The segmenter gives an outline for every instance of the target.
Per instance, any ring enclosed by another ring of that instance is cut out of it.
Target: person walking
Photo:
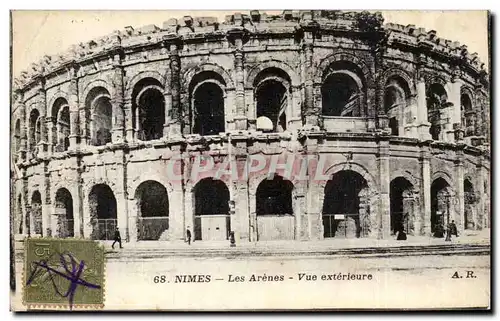
[[[186,235],[186,236],[188,244],[189,246],[191,243],[191,231],[188,229],[187,228]]]
[[[114,236],[114,241],[112,245],[113,250],[114,248],[114,246],[116,242],[118,242],[121,250],[122,246],[120,233],[118,228],[116,228]]]
[[[458,230],[454,220],[452,220],[452,222],[450,224],[450,229],[451,235],[453,235],[457,237],[458,237]]]

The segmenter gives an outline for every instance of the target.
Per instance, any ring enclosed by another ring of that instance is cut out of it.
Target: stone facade
[[[476,54],[468,52],[467,46],[437,37],[436,32],[409,25],[384,24],[380,14],[327,11],[285,11],[277,17],[253,11],[248,14],[234,13],[220,23],[211,18],[169,19],[161,28],[151,25],[139,29],[129,28],[73,47],[61,56],[47,56],[15,80],[12,111],[13,207],[14,234],[49,235],[60,237],[111,238],[116,226],[128,242],[156,239],[168,242],[184,239],[187,228],[199,239],[220,239],[215,230],[227,235],[232,229],[238,242],[273,239],[317,240],[327,237],[359,237],[388,238],[400,227],[413,235],[432,235],[448,220],[454,219],[460,230],[490,228],[490,136],[489,78]],[[274,191],[284,188],[285,198],[262,186],[264,175],[235,180],[224,176],[219,180],[207,178],[204,188],[192,176],[197,155],[211,155],[218,163],[230,159],[243,169],[250,155],[274,156],[307,155],[313,162],[328,154],[324,173],[329,179],[321,181],[299,180],[278,184]],[[174,182],[167,179],[168,161],[180,158],[180,179]],[[281,200],[292,205],[283,212],[273,204]]]

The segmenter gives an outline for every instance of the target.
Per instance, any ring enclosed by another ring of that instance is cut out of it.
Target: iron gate
[[[95,239],[102,240],[113,240],[114,238],[114,233],[116,229],[117,225],[117,219],[98,219],[97,222],[97,229],[98,230],[94,231],[95,235]]]
[[[161,236],[169,227],[169,217],[139,217],[137,226],[138,228],[138,240],[159,240]]]
[[[348,214],[322,214],[324,233],[324,238],[353,238],[368,237],[370,230],[370,223],[368,215],[362,216],[357,213],[350,213]]]

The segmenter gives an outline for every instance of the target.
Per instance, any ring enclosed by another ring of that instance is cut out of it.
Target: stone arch
[[[222,67],[216,64],[212,63],[203,63],[205,64],[198,65],[189,69],[183,74],[181,88],[181,92],[188,92],[191,85],[195,77],[199,74],[205,72],[212,72],[219,75],[224,81],[225,89],[229,89],[234,88],[234,83],[229,73]]]
[[[416,88],[415,83],[412,77],[407,72],[402,69],[394,67],[388,68],[390,69],[385,70],[382,76],[380,79],[381,88],[385,87],[384,86],[389,80],[390,79],[395,76],[399,77],[405,81],[410,91],[409,95],[416,95]]]
[[[66,105],[70,106],[69,105],[69,96],[67,93],[60,90],[59,90],[53,95],[52,96],[47,105],[49,107],[48,112],[48,117],[53,117],[53,118],[57,117],[57,113],[55,116],[54,113],[54,106],[58,100],[62,100],[66,101]]]
[[[292,87],[298,86],[300,83],[300,78],[296,71],[286,63],[282,61],[272,59],[274,60],[268,60],[261,62],[257,63],[257,65],[252,68],[248,73],[247,79],[245,83],[245,88],[253,88],[254,83],[256,78],[260,73],[266,69],[271,68],[281,69],[285,73],[287,74],[291,82]]]
[[[370,189],[374,192],[379,190],[377,182],[374,178],[369,172],[363,165],[357,163],[347,162],[343,162],[341,163],[335,164],[331,166],[325,171],[324,176],[331,177],[338,172],[345,170],[349,170],[357,173],[361,175],[366,181],[369,189]],[[327,183],[327,180],[324,180],[319,183],[319,188],[324,189]]]
[[[406,233],[413,235],[415,232],[414,224],[416,215],[418,215],[418,211],[416,207],[417,202],[414,199],[414,192],[416,189],[415,185],[404,176],[395,176],[390,183],[390,219],[391,233],[396,234],[402,230]]]
[[[431,232],[436,237],[440,238],[444,237],[446,226],[451,222],[451,212],[453,211],[454,205],[452,202],[454,198],[454,192],[449,180],[445,179],[445,175],[433,175],[433,177],[430,188],[431,196],[431,213],[430,218],[431,222]]]
[[[227,95],[226,81],[219,73],[212,71],[202,71],[191,77],[188,88],[189,104],[189,124],[185,124],[190,128],[191,133],[203,135],[216,135],[225,131],[225,109],[228,104]]]
[[[440,178],[444,179],[451,189],[451,192],[454,193],[454,192],[453,186],[455,186],[453,176],[448,173],[449,172],[439,170],[432,173],[431,179],[431,183],[439,178]]]
[[[393,170],[391,168],[391,173],[390,177],[391,181],[398,177],[401,177],[407,180],[414,188],[417,192],[419,190],[420,182],[418,178],[410,172],[406,170],[399,169]]]
[[[68,150],[69,146],[69,137],[71,129],[70,112],[70,107],[67,99],[63,97],[58,97],[49,107],[52,123],[52,133],[48,133],[52,136],[52,142],[56,152],[60,152]]]
[[[134,76],[127,82],[125,92],[125,99],[133,99],[132,94],[137,84],[141,81],[145,79],[150,78],[154,79],[160,83],[163,90],[163,95],[168,92],[164,92],[170,88],[169,84],[166,84],[165,78],[159,71],[148,70],[140,72]]]
[[[164,239],[167,237],[162,237],[169,226],[169,208],[170,204],[168,192],[165,186],[156,180],[145,180],[140,183],[135,190],[134,195],[135,203],[135,208],[130,210],[137,212],[137,224],[138,240],[157,240]]]
[[[166,175],[162,175],[158,172],[156,171],[150,170],[144,173],[141,173],[138,179],[133,181],[131,185],[129,185],[130,195],[136,195],[139,185],[147,181],[156,181],[162,185],[166,188],[168,194],[171,194],[174,190],[172,184],[166,179]]]
[[[157,78],[151,77],[143,77],[146,75],[141,73],[142,77],[136,82],[131,92],[132,124],[136,131],[137,139],[144,141],[147,141],[161,138],[164,134],[165,116],[167,113],[165,101],[164,84],[160,82]]]
[[[31,211],[31,215],[32,221],[34,226],[33,226],[28,229],[32,233],[42,235],[42,214],[43,198],[40,191],[36,188],[31,194],[30,201]],[[29,219],[29,216],[26,217]]]
[[[89,209],[90,219],[90,225],[92,226],[91,239],[106,240],[112,240],[117,226],[117,205],[116,195],[110,185],[106,183],[92,185],[89,189],[88,194],[86,197],[86,205]]]
[[[57,223],[56,227],[55,235],[59,237],[74,237],[74,199],[73,195],[69,189],[65,187],[60,187],[55,190],[53,203],[55,208],[54,207],[54,212],[57,216],[56,217]]]
[[[365,79],[366,83],[366,87],[372,87],[374,82],[372,74],[370,70],[363,60],[356,56],[350,53],[344,52],[337,52],[323,59],[318,66],[316,70],[314,78],[314,82],[318,84],[322,83],[324,79],[328,76],[330,66],[336,62],[342,62],[342,61],[351,63],[357,66],[361,71]]]
[[[87,102],[88,97],[90,93],[90,92],[94,90],[94,88],[102,87],[103,88],[110,94],[113,92],[112,87],[106,80],[102,79],[97,79],[90,82],[85,86],[81,95],[81,101]]]

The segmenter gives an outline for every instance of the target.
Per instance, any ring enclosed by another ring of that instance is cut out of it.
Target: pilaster
[[[421,229],[419,234],[429,236],[431,235],[431,181],[430,160],[431,156],[430,151],[430,147],[428,144],[424,144],[421,146],[419,163],[421,172],[420,199],[420,209],[421,215],[420,220],[421,224],[420,225]]]
[[[383,137],[379,142],[379,151],[377,160],[379,172],[380,189],[379,212],[379,232],[378,239],[386,239],[390,237],[390,183],[389,144],[388,137]]]

